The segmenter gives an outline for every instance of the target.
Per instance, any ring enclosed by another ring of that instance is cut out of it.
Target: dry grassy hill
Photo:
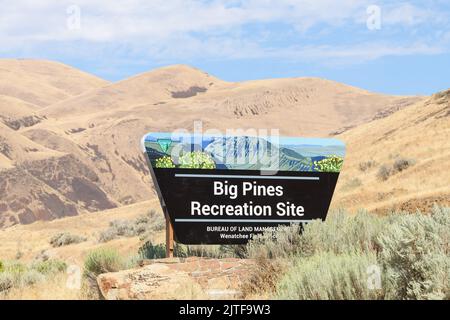
[[[394,209],[408,210],[413,211],[419,209],[426,210],[435,203],[450,206],[450,89],[436,94],[426,100],[415,104],[384,118],[361,125],[338,136],[347,143],[348,153],[335,195],[333,205],[350,209],[364,208],[375,211],[384,212]]]
[[[46,148],[41,145],[30,140],[5,125],[0,122],[0,168],[10,168],[20,163],[27,161],[39,160],[54,156],[62,155],[59,152]]]
[[[109,82],[61,63],[42,60],[18,59],[0,59],[0,95],[15,98],[40,108],[66,99],[70,97],[75,96],[92,89],[106,85]]]
[[[109,82],[71,67],[60,63],[42,60],[6,59],[0,59],[0,122],[14,130],[34,125],[46,118],[37,115],[38,110],[47,106],[81,94],[88,91],[107,85]]]
[[[60,63],[42,60],[10,59],[0,59],[0,121],[15,130],[21,127],[31,126],[43,119],[35,114],[38,109],[81,94],[90,90],[107,85],[109,82],[71,67]]]
[[[92,205],[83,202],[82,198],[90,198],[85,194],[99,189],[95,186],[96,177],[94,172],[82,164],[70,151],[62,152],[35,142],[24,135],[23,130],[48,119],[37,114],[38,110],[44,107],[108,84],[108,82],[60,63],[37,60],[18,60],[6,59],[0,61],[0,226],[6,226],[18,223],[29,223],[39,219],[51,219],[67,215],[74,215]],[[116,205],[103,194],[103,208],[109,208]],[[100,207],[95,203],[95,209]],[[88,188],[81,187],[88,184]]]
[[[331,81],[314,78],[299,78],[253,81],[238,83],[224,82],[197,69],[181,65],[162,68],[111,84],[59,64],[50,62],[9,60],[2,63],[10,68],[16,80],[10,82],[18,87],[0,98],[0,108],[16,101],[15,108],[4,107],[9,120],[0,128],[4,142],[0,152],[0,226],[44,220],[113,208],[149,199],[153,194],[147,167],[139,148],[139,139],[148,131],[168,131],[180,128],[192,129],[194,120],[202,120],[204,128],[259,128],[264,129],[279,128],[282,135],[307,136],[326,136],[351,129],[342,135],[343,139],[351,139],[353,130],[358,130],[360,125],[387,116],[399,110],[403,111],[425,99],[420,97],[397,97],[378,94]],[[343,205],[351,203],[342,198]]]

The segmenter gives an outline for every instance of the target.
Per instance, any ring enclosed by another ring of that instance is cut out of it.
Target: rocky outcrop
[[[100,291],[104,298],[110,300],[151,299],[237,299],[243,296],[239,286],[248,278],[255,263],[251,260],[230,258],[224,259],[214,259],[194,257],[188,258],[173,258],[149,260],[145,260],[140,268],[99,275],[97,280]]]

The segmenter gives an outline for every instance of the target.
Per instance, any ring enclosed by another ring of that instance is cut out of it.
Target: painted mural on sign
[[[201,135],[163,133],[150,133],[144,137],[144,147],[153,168],[217,169],[230,170],[258,170],[267,169],[283,171],[322,172],[340,172],[345,154],[345,146],[341,141],[334,139],[297,138],[289,137],[269,137]]]

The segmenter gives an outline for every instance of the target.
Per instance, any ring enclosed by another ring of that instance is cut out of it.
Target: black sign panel
[[[293,172],[278,172],[274,175],[261,175],[259,171],[228,171],[224,174],[222,170],[200,170],[155,168],[154,173],[157,180],[162,198],[174,229],[175,239],[183,244],[215,244],[219,243],[236,244],[246,243],[255,234],[260,233],[266,229],[295,222],[305,222],[314,219],[325,219],[339,173],[309,172],[304,172],[300,175]]]

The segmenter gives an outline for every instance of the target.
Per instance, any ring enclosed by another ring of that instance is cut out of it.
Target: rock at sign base
[[[153,299],[237,299],[242,295],[239,287],[250,273],[250,269],[254,264],[253,260],[231,258],[227,259],[213,259],[192,257],[184,259],[178,258],[145,260],[144,267],[111,273],[102,274],[98,276],[97,281],[103,297],[108,300]]]

